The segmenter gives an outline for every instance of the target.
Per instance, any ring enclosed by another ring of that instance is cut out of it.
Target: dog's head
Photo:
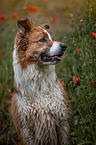
[[[49,33],[45,30],[49,28],[50,27],[46,24],[43,24],[37,27],[36,27],[27,19],[21,19],[20,21],[19,19],[17,23],[19,30],[16,37],[15,41],[15,45],[18,53],[19,62],[21,63],[22,68],[26,68],[29,65],[33,63],[52,64],[56,64],[60,62],[61,60],[61,58],[60,58],[63,54],[66,48],[66,46],[65,44],[60,42],[56,42],[52,41],[52,39]]]

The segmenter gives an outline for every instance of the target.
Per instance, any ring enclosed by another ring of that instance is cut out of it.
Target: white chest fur
[[[15,49],[13,53],[13,63],[14,73],[14,77],[16,82],[17,88],[21,89],[20,90],[22,95],[30,98],[31,96],[31,98],[35,96],[39,97],[44,95],[48,95],[50,91],[50,94],[54,92],[58,92],[59,87],[58,86],[56,83],[56,79],[55,66],[53,65],[48,65],[42,66],[42,65],[40,66],[36,64],[29,65],[26,69],[22,69],[18,59],[18,55],[16,49]]]
[[[20,96],[18,97],[19,101],[18,101],[21,105],[22,106],[27,106],[23,103],[23,99],[25,102],[27,102],[25,100],[30,100],[30,99],[40,103],[41,101],[41,105],[43,108],[45,107],[49,104],[50,106],[50,101],[52,105],[49,107],[55,106],[57,103],[58,101],[59,108],[62,101],[63,101],[64,104],[64,99],[60,89],[58,85],[57,83],[56,85],[56,78],[55,67],[54,65],[40,66],[33,64],[27,67],[27,69],[22,69],[19,62],[18,57],[18,55],[15,47],[13,54],[13,60],[14,76],[16,83],[18,89],[19,87],[21,94],[21,98]],[[43,70],[42,68],[43,66]]]
[[[56,141],[57,135],[55,129],[55,124],[58,124],[59,127],[59,121],[60,121],[62,125],[61,129],[63,130],[62,132],[64,140],[63,143],[67,143],[68,141],[65,133],[69,131],[69,127],[67,119],[68,117],[68,110],[65,103],[64,102],[64,98],[58,84],[56,84],[56,79],[55,66],[53,65],[40,66],[36,64],[33,64],[27,67],[27,69],[22,69],[18,59],[18,55],[16,51],[16,49],[14,49],[13,56],[13,60],[14,76],[17,88],[19,88],[21,93],[15,94],[15,97],[17,101],[18,109],[18,113],[19,113],[23,128],[20,131],[22,138],[29,137],[28,132],[30,132],[28,128],[26,127],[30,126],[34,128],[31,129],[35,130],[36,140],[35,138],[34,143],[40,140],[43,142],[43,140],[49,141],[48,140],[47,135],[45,138],[44,134],[47,134],[48,129],[50,133],[49,138],[52,139],[52,144],[57,144],[57,139]],[[32,144],[32,140],[27,144]],[[52,131],[54,135],[52,137]],[[27,121],[26,119],[27,116]]]

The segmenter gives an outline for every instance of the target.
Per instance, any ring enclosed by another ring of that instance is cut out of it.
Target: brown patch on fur
[[[48,47],[52,46],[53,43],[50,39],[49,41],[48,35],[47,33],[43,31],[40,27],[34,27],[36,26],[30,28],[32,29],[27,33],[28,32],[24,33],[20,32],[20,31],[18,32],[15,40],[16,48],[18,49],[18,53],[19,61],[23,69],[26,68],[27,68],[27,66],[33,63],[38,63],[38,59],[39,55],[45,51]],[[46,42],[43,42],[39,40],[43,38],[47,39],[46,40]]]
[[[69,104],[69,99],[68,99],[66,91],[65,91],[63,86],[62,85],[59,80],[56,80],[56,82],[59,86],[61,90],[61,91],[63,94],[65,100],[65,104],[70,108],[71,111],[72,109],[72,107],[70,103]]]
[[[16,100],[14,95],[13,95],[11,107],[11,111],[13,119],[13,122],[17,132],[20,138],[20,132],[19,131],[21,127],[19,116],[18,112],[18,108]]]
[[[13,79],[13,87],[14,93],[18,93],[16,94],[20,93],[20,89],[18,88],[17,87],[15,81],[15,79]]]
[[[17,21],[17,25],[20,30],[25,33],[30,31],[32,27],[33,27],[35,26],[31,23],[30,22],[28,19],[22,19],[24,18],[21,19]]]
[[[44,29],[49,29],[50,28],[48,24],[41,24],[40,27]]]

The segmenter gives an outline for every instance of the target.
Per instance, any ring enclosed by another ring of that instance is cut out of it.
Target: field
[[[59,27],[60,22],[59,18],[54,18],[50,17],[48,21],[45,16],[40,19],[40,13],[39,18],[40,22],[38,22],[38,19],[35,19],[36,13],[36,8],[34,11],[33,20],[35,21],[34,23],[38,24],[46,20],[51,23],[49,24],[53,27],[48,31],[51,32],[54,41],[57,40],[63,42],[67,45],[67,49],[65,53],[62,57],[62,61],[60,64],[56,65],[56,69],[57,75],[59,79],[62,83],[67,92],[69,99],[70,103],[72,106],[72,116],[71,133],[70,133],[72,141],[74,145],[96,145],[96,32],[96,13],[95,15],[96,9],[96,0],[90,1],[85,2],[87,6],[86,8],[86,12],[82,14],[83,16],[77,18],[77,15],[74,20],[72,13],[74,13],[71,9],[71,18],[70,16],[71,21],[67,28],[67,22],[63,29],[63,26]],[[1,28],[0,26],[0,145],[21,145],[13,126],[10,107],[11,106],[11,102],[13,91],[13,79],[14,73],[13,75],[12,58],[12,54],[14,47],[14,39],[16,35],[17,30],[16,23],[17,19],[16,15],[12,18],[8,19],[3,21],[4,17],[0,19]],[[66,14],[69,20],[69,11],[67,11]],[[27,18],[31,18],[31,14],[29,14]],[[20,18],[25,14],[21,13]],[[59,30],[56,29],[59,28]]]

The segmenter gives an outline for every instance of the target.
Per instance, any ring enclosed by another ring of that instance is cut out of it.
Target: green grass
[[[13,125],[11,113],[11,103],[5,103],[5,101],[10,100],[11,102],[11,97],[8,95],[13,92],[13,74],[12,57],[12,53],[14,45],[14,40],[16,33],[16,28],[14,24],[14,22],[11,23],[13,24],[7,24],[8,29],[3,29],[0,36],[0,51],[5,51],[5,55],[4,56],[0,56],[0,144],[3,145],[13,145],[18,144],[18,138],[14,128]]]
[[[77,25],[77,27],[75,27],[75,31],[70,34],[66,34],[64,38],[59,36],[58,40],[66,43],[68,47],[65,53],[64,57],[62,57],[62,63],[58,64],[56,67],[56,71],[60,81],[65,81],[66,85],[65,89],[66,89],[73,110],[72,115],[72,122],[71,135],[72,139],[75,143],[73,144],[84,145],[95,145],[96,143],[96,97],[96,88],[93,87],[94,82],[96,82],[96,38],[94,38],[89,34],[92,32],[96,32],[96,29],[95,22],[89,24],[85,24],[81,30],[81,26]],[[13,80],[13,76],[12,57],[11,53],[13,50],[14,43],[14,39],[16,34],[16,28],[13,22],[11,25],[7,26],[8,28],[4,30],[1,34],[0,39],[1,40],[0,45],[0,52],[1,50],[5,51],[5,55],[4,56],[0,56],[0,144],[5,145],[3,144],[10,145],[17,145],[18,143],[18,138],[14,129],[12,121],[10,108],[11,104],[9,103],[5,103],[6,100],[12,100],[9,96],[10,93],[14,91],[12,86]],[[80,84],[76,86],[75,85],[72,80],[72,76],[77,76],[80,82]],[[80,52],[79,53],[78,48],[80,48]],[[58,38],[54,38],[55,41]]]
[[[96,42],[96,38],[91,38],[93,37],[89,34],[92,32],[96,32],[96,28],[95,24],[96,22],[94,22],[87,25],[85,25],[84,29],[81,31],[80,27],[76,27],[75,32],[71,34],[69,35],[71,36],[66,36],[66,39],[64,40],[68,46],[68,49],[67,49],[64,57],[61,64],[57,66],[57,73],[59,78],[61,78],[61,81],[65,81],[66,83],[66,89],[68,92],[68,93],[70,100],[71,105],[72,103],[73,113],[73,120],[72,133],[71,133],[74,137],[76,136],[75,140],[77,140],[77,144],[80,145],[86,144],[91,145],[92,145],[96,144],[96,88],[93,87],[94,82],[96,82],[96,45],[95,47]],[[71,77],[76,76],[79,78],[80,84],[76,86],[74,84]],[[79,53],[78,48],[80,48],[80,52]],[[60,40],[63,41],[63,39]]]

